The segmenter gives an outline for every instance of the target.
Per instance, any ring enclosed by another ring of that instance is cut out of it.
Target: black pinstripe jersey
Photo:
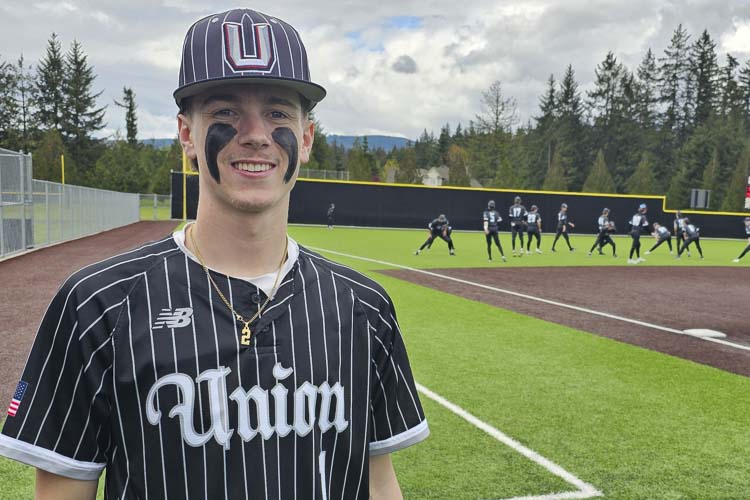
[[[235,498],[368,498],[368,456],[396,451],[424,439],[429,432],[416,390],[391,299],[379,285],[360,274],[300,247],[298,255],[271,302],[251,327],[254,333],[250,346],[239,344],[240,326],[213,290],[203,269],[170,237],[83,269],[70,277],[57,293],[46,312],[22,376],[26,391],[15,415],[7,419],[0,438],[0,454],[75,479],[96,479],[106,467],[106,498]],[[266,298],[263,291],[248,281],[211,273],[233,307],[249,318]]]

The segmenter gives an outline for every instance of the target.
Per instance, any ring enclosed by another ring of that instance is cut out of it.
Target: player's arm
[[[375,500],[383,499],[386,500],[400,500],[403,498],[389,453],[370,457],[369,464],[369,493],[370,499]]]
[[[488,225],[488,220],[485,218],[483,222],[483,226],[484,232],[485,234],[489,234]]]
[[[36,469],[36,476],[35,500],[94,500],[96,497],[98,482],[97,480],[77,480],[51,473],[41,469]]]

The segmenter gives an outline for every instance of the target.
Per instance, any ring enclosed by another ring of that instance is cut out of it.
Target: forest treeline
[[[669,45],[659,54],[648,48],[637,68],[628,68],[609,51],[595,69],[595,79],[589,91],[580,89],[574,68],[570,64],[562,75],[550,74],[532,119],[520,124],[515,98],[504,94],[501,80],[494,81],[481,95],[480,108],[472,112],[463,123],[444,125],[439,132],[424,130],[420,137],[405,147],[387,151],[369,148],[366,136],[349,148],[327,141],[319,121],[309,168],[349,171],[349,179],[421,183],[420,169],[447,166],[449,185],[466,186],[473,182],[486,187],[647,194],[666,194],[671,208],[687,206],[690,188],[710,189],[712,209],[741,211],[750,167],[750,61],[741,62],[730,53],[720,54],[708,30],[694,38],[681,24],[674,30]],[[80,43],[73,41],[65,53],[56,34],[50,36],[44,58],[34,67],[27,65],[21,56],[15,63],[0,59],[0,147],[34,153],[34,178],[60,181],[59,156],[66,154],[66,182],[123,191],[169,193],[169,171],[181,169],[181,150],[176,141],[170,148],[158,149],[138,142],[136,92],[125,85],[121,100],[99,106],[101,91],[95,92],[95,74]],[[97,138],[105,127],[104,116],[106,105],[125,107],[124,132],[105,139]]]

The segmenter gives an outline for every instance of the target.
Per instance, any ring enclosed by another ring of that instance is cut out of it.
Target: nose
[[[241,145],[245,145],[257,149],[267,148],[271,142],[270,132],[265,123],[262,116],[255,114],[250,114],[242,117],[238,124],[238,140]]]

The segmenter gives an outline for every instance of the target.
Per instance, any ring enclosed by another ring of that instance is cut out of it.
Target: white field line
[[[724,345],[741,350],[750,351],[750,346],[743,345],[720,339],[693,335],[680,330],[620,316],[604,312],[555,301],[517,292],[433,272],[393,263],[315,247],[308,247],[314,250],[365,261],[398,268],[472,286],[496,292],[573,310],[633,324],[666,332],[695,338]]]
[[[489,424],[479,419],[462,408],[454,404],[420,384],[416,383],[418,391],[497,440],[569,483],[576,487],[578,491],[547,494],[540,496],[533,496],[515,497],[509,500],[520,500],[543,499],[547,500],[580,499],[602,496],[602,493],[592,486],[573,475],[555,463],[528,448]]]

